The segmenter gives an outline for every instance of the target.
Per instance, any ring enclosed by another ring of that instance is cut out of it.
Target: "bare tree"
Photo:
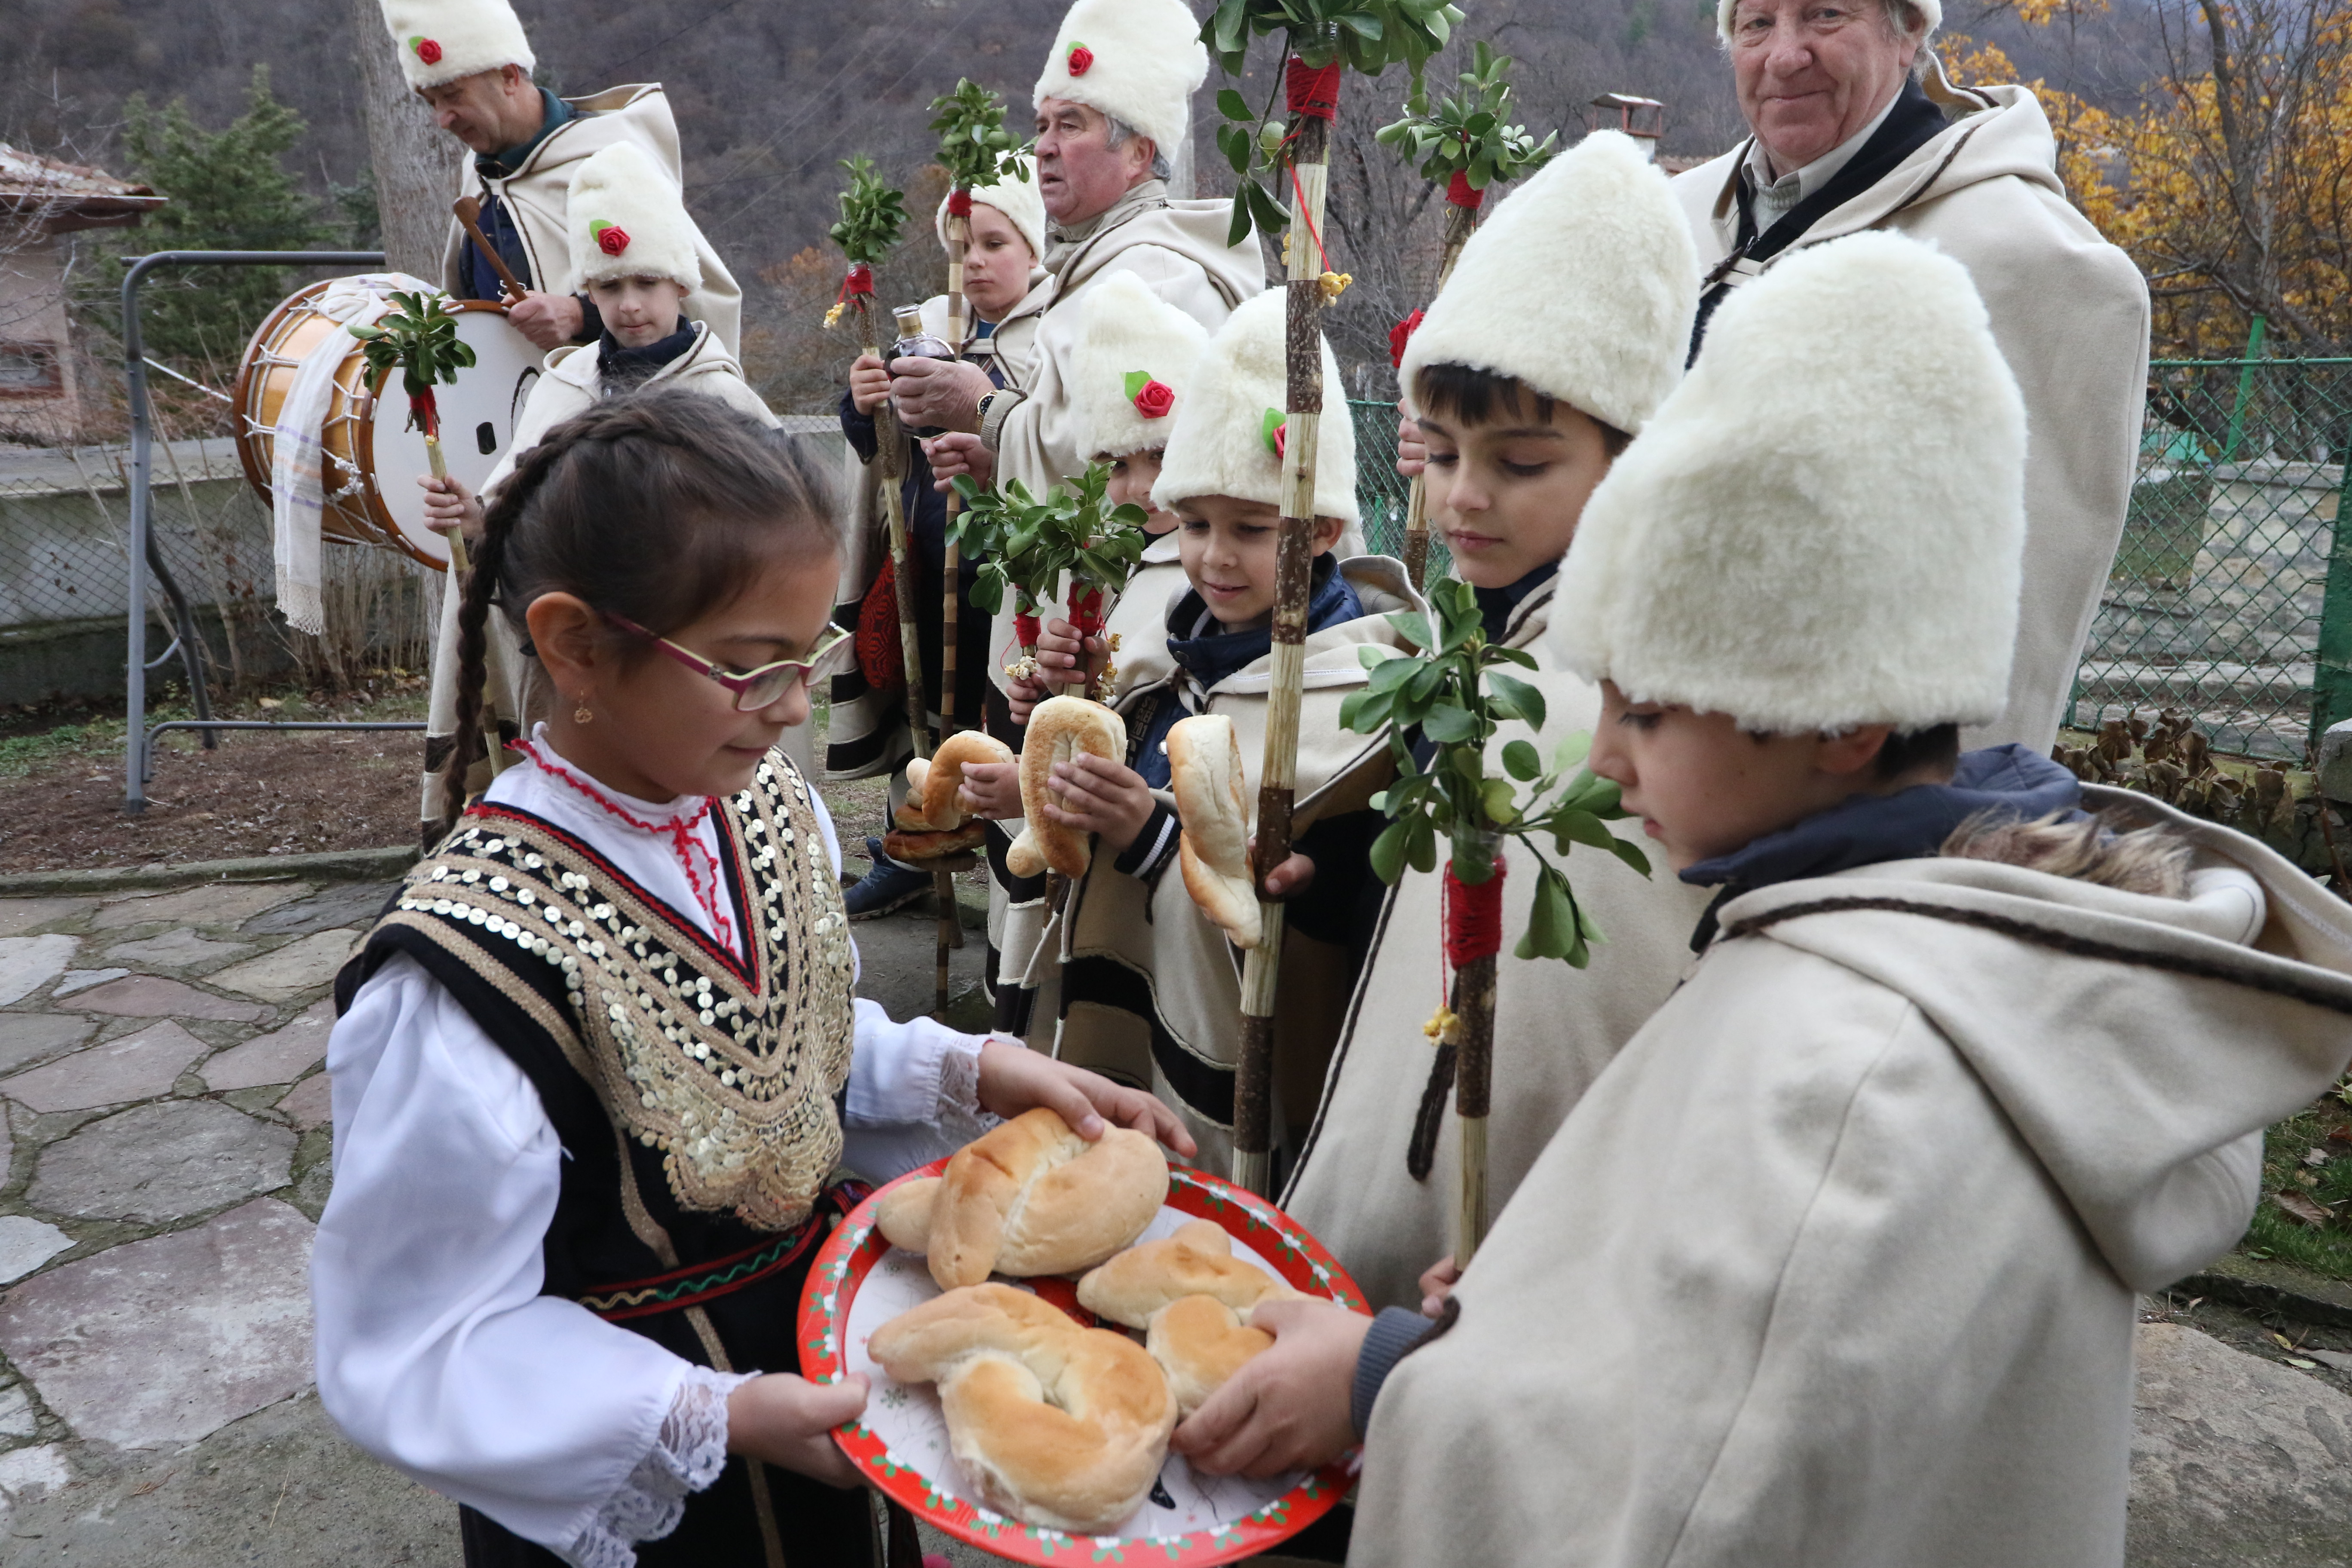
[[[423,103],[407,86],[386,36],[378,0],[346,0],[360,71],[367,145],[388,268],[438,282],[453,201],[457,190],[458,143],[437,129]]]

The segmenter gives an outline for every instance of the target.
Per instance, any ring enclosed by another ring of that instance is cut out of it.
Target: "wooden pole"
[[[1498,957],[1491,952],[1473,958],[1455,973],[1455,986],[1460,1033],[1455,1087],[1460,1166],[1459,1204],[1454,1258],[1457,1269],[1467,1266],[1482,1241],[1487,1226],[1487,1132],[1491,1099],[1492,1063]],[[1499,879],[1505,873],[1498,859],[1493,875]],[[1499,849],[1499,836],[1486,835]]]
[[[516,761],[496,740],[498,718],[509,686],[503,648],[498,638],[485,635],[485,675],[481,706],[485,750],[494,775]],[[450,552],[450,570],[464,579],[470,577],[472,568],[462,526],[446,533]],[[448,477],[445,458],[436,434],[427,433],[424,438],[430,471],[434,479],[446,480]],[[520,715],[514,716],[520,727]]]
[[[1424,588],[1429,543],[1426,518],[1425,474],[1415,474],[1410,485],[1404,547],[1404,561],[1409,580],[1417,592]],[[1448,204],[1437,291],[1442,292],[1457,263],[1464,245],[1475,226],[1480,208]]]
[[[961,550],[950,532],[943,545],[941,625],[940,740],[957,731],[956,697],[959,679],[959,647]],[[951,209],[947,220],[949,342],[959,363],[965,352],[967,330],[964,263],[969,239],[969,216]],[[934,874],[934,894],[938,924],[935,950],[935,1014],[943,1014],[950,999],[950,952],[961,943],[953,872],[940,870]],[[945,497],[944,523],[950,531],[961,510],[961,495],[950,487]]]
[[[1256,817],[1254,876],[1260,889],[1264,935],[1245,959],[1242,987],[1242,1029],[1235,1084],[1234,1181],[1262,1196],[1271,1188],[1275,1006],[1285,925],[1284,906],[1264,896],[1265,877],[1289,857],[1311,569],[1318,429],[1324,394],[1321,376],[1322,258],[1317,237],[1325,231],[1329,119],[1301,112],[1290,140],[1289,167],[1296,183],[1288,232],[1286,437],[1268,708]],[[1287,68],[1302,68],[1295,55]]]
[[[904,439],[893,407],[887,400],[875,410],[877,458],[882,470],[882,492],[902,647],[907,718],[914,755],[927,758],[932,751],[923,689],[912,563],[901,489],[904,473]],[[863,353],[879,358],[871,315],[862,296],[857,296],[856,307],[865,339]]]

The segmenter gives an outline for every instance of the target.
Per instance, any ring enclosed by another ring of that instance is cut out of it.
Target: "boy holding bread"
[[[1062,1058],[1153,1089],[1183,1116],[1202,1147],[1202,1168],[1222,1173],[1229,1154],[1239,1033],[1239,949],[1255,939],[1256,904],[1246,885],[1245,848],[1255,784],[1235,782],[1260,765],[1270,672],[1283,444],[1285,298],[1277,291],[1242,304],[1207,343],[1179,395],[1152,498],[1178,519],[1175,538],[1187,589],[1163,601],[1153,637],[1123,634],[1118,660],[1149,675],[1122,682],[1115,705],[1124,729],[1124,756],[1081,755],[1054,765],[1044,816],[1055,830],[1095,837],[1097,852],[1047,937],[1046,962],[1060,961]],[[1357,522],[1352,423],[1344,401],[1331,396],[1321,416],[1304,705],[1299,730],[1297,828],[1365,805],[1385,743],[1342,729],[1339,703],[1369,678],[1359,651],[1399,644],[1386,613],[1422,606],[1397,562],[1375,555],[1339,560],[1333,550]],[[1277,1058],[1302,1064],[1288,1102],[1302,1111],[1312,1097],[1347,989],[1347,956],[1338,943],[1318,938],[1311,919],[1286,942]],[[1341,385],[1328,343],[1321,346],[1326,386]],[[1196,905],[1187,885],[1211,898],[1223,924]],[[1177,731],[1178,722],[1203,714],[1224,722]],[[1193,851],[1182,875],[1174,875],[1187,837]]]
[[[2344,1068],[2352,1002],[2352,924],[2343,905],[2262,844],[2138,795],[2094,788],[2018,746],[1958,755],[1958,727],[1995,718],[2006,700],[2023,543],[2023,406],[1964,268],[1905,237],[1866,232],[1794,254],[1727,300],[1692,371],[1592,497],[1560,574],[1549,637],[1559,664],[1601,684],[1606,707],[1592,758],[1685,881],[1723,888],[1690,977],[1600,1074],[1504,1208],[1435,1323],[1293,1303],[1255,1312],[1278,1342],[1208,1401],[1174,1438],[1202,1468],[1265,1474],[1366,1442],[1350,1563],[1798,1568],[2122,1563],[2131,1443],[2135,1294],[2161,1289],[2228,1248],[2254,1208],[2263,1127],[2308,1103]]]
[[[1550,658],[1541,639],[1556,611],[1555,577],[1592,489],[1679,378],[1697,291],[1696,252],[1664,176],[1622,134],[1596,133],[1515,189],[1473,237],[1402,359],[1401,380],[1427,444],[1429,510],[1459,575],[1475,587],[1491,640],[1529,652],[1538,668],[1513,672],[1542,691],[1549,714],[1543,735],[1509,722],[1489,742],[1487,766],[1499,777],[1504,746],[1528,738],[1549,757],[1563,736],[1596,726],[1600,691]],[[1444,996],[1439,968],[1443,873],[1407,871],[1392,890],[1370,881],[1370,949],[1300,1162],[1282,1201],[1349,1269],[1375,1304],[1417,1304],[1420,1276],[1451,1250],[1460,1163],[1449,1096],[1454,1049],[1433,1049],[1421,1026]],[[1590,969],[1508,957],[1528,921],[1538,867],[1516,838],[1506,848],[1504,955],[1498,964],[1488,1163],[1491,1205],[1498,1211],[1585,1088],[1673,988],[1705,898],[1666,878],[1646,881],[1601,855],[1575,875],[1577,893],[1607,938]],[[1296,862],[1275,874],[1279,891],[1307,869]]]

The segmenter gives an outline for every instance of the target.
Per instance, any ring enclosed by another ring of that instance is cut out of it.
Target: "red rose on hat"
[[[436,40],[429,38],[420,38],[415,45],[415,52],[422,62],[429,66],[438,64],[443,55],[442,47]]]
[[[1395,324],[1389,334],[1392,368],[1400,369],[1411,338],[1423,321],[1424,314],[1423,310],[1418,309]]]
[[[1089,69],[1095,59],[1094,52],[1084,44],[1074,44],[1066,58],[1067,73],[1074,78],[1083,76]]]
[[[1123,384],[1127,395],[1142,417],[1153,420],[1166,416],[1172,408],[1174,394],[1172,389],[1151,377],[1149,373],[1139,371],[1127,374]]]
[[[595,234],[600,251],[608,256],[618,257],[624,253],[629,243],[629,235],[618,226],[607,224],[600,227]]]

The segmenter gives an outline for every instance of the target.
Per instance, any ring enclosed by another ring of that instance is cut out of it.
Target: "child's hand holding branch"
[[[890,378],[882,360],[876,354],[860,354],[853,363],[850,372],[849,386],[853,405],[858,414],[870,417],[889,397]]]
[[[1042,629],[1037,647],[1037,661],[1048,687],[1058,691],[1077,682],[1082,676],[1089,683],[1101,673],[1108,659],[1108,641],[1101,634],[1082,638],[1067,619],[1055,617]]]
[[[462,528],[468,551],[478,549],[484,534],[485,510],[478,497],[456,478],[419,475],[416,481],[425,492],[425,524],[445,536]]]
[[[1054,765],[1048,787],[1055,798],[1045,806],[1048,816],[1055,822],[1097,835],[1103,846],[1118,854],[1128,850],[1151,816],[1156,802],[1149,787],[1132,769],[1101,757],[1083,754]]]

